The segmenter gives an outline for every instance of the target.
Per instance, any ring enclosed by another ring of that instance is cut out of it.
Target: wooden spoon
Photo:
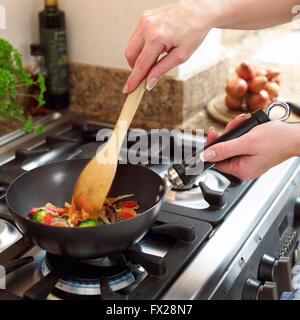
[[[102,149],[91,160],[82,171],[75,185],[73,197],[76,207],[86,209],[86,205],[91,209],[87,211],[99,212],[101,209],[111,187],[116,172],[120,150],[124,139],[141,100],[145,91],[145,80],[143,80],[137,88],[127,96],[112,135]]]

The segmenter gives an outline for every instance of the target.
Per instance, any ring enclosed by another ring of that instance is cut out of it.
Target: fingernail
[[[243,114],[239,114],[236,118],[236,119],[239,118],[243,117],[247,117],[247,118],[251,116],[251,114],[249,113],[241,113]]]
[[[159,79],[155,77],[153,78],[151,78],[148,82],[146,86],[146,89],[149,91],[153,89],[153,88],[157,83]]]
[[[122,90],[122,93],[127,94],[128,92],[128,84],[126,83]]]
[[[213,150],[209,150],[211,149],[203,151],[200,155],[200,159],[202,162],[207,161],[209,162],[214,160],[216,156],[216,152]]]

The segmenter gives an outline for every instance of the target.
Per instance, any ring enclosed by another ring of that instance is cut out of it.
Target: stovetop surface
[[[6,276],[6,288],[8,292],[22,298],[33,299],[47,298],[52,299],[98,299],[102,291],[101,299],[159,299],[160,295],[164,292],[189,261],[207,240],[212,230],[212,226],[206,222],[180,216],[162,211],[159,215],[156,223],[141,241],[126,251],[105,259],[86,261],[71,260],[66,257],[57,257],[49,255],[43,250],[34,245],[25,237],[21,238],[14,244],[10,246],[0,254],[0,263],[5,266],[15,259],[27,257],[34,257],[32,261]],[[54,278],[56,273],[60,274],[55,283],[51,283],[52,279],[48,279],[48,291],[44,292],[45,288],[45,276],[51,277],[51,273]],[[62,270],[69,262],[72,267],[66,273]],[[46,255],[52,261],[51,265],[44,259]],[[0,300],[7,292],[0,292]],[[106,262],[113,259],[114,263]],[[47,267],[45,272],[45,263]]]
[[[11,227],[14,224],[3,201],[7,187],[18,175],[44,164],[67,159],[92,157],[103,142],[95,141],[99,129],[106,128],[106,124],[97,123],[90,121],[75,121],[73,114],[68,113],[61,117],[55,116],[45,127],[45,133],[39,137],[17,133],[9,135],[15,138],[10,141],[0,138],[0,192],[2,192],[2,201],[0,205],[0,218],[10,221],[12,225],[0,220],[0,236],[7,241],[7,229],[10,229],[10,237],[15,236],[16,243],[11,240],[2,245],[0,252],[0,264],[7,265],[9,270],[14,268],[10,265],[12,260],[27,257],[33,257],[33,262],[28,258],[19,262],[23,266],[11,272],[7,277],[7,290],[1,292],[0,299],[11,294],[16,298],[40,299],[44,298],[57,299],[94,298],[98,299],[101,290],[101,299],[159,299],[188,265],[213,233],[237,204],[252,185],[253,181],[243,181],[210,169],[188,190],[171,190],[167,195],[165,203],[155,225],[140,242],[121,254],[125,257],[125,262],[121,263],[122,272],[117,274],[117,279],[122,278],[122,284],[110,275],[99,273],[99,279],[90,279],[88,294],[79,290],[83,285],[78,277],[70,281],[67,271],[56,267],[52,269],[45,261],[46,252],[31,243],[30,239],[24,237]],[[163,176],[172,162],[170,158],[170,164],[160,164],[151,165],[144,163],[159,174]],[[124,160],[129,151],[128,147],[122,150],[120,160]],[[156,155],[158,162],[161,158],[161,148],[155,148],[159,151]]]

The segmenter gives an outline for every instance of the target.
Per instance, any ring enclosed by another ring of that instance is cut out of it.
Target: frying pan
[[[141,239],[154,223],[165,193],[165,182],[161,177],[148,168],[139,165],[123,164],[119,165],[109,196],[114,197],[126,194],[134,194],[131,200],[138,200],[140,204],[139,215],[133,218],[108,225],[79,228],[50,226],[38,223],[28,219],[28,214],[33,207],[40,207],[49,202],[59,207],[63,207],[65,202],[71,201],[74,186],[80,173],[90,159],[73,159],[50,164],[33,169],[18,177],[9,187],[6,199],[8,207],[16,224],[22,233],[30,236],[35,244],[52,254],[68,256],[74,258],[93,258],[105,256],[118,251],[122,251]]]
[[[31,237],[34,243],[48,252],[57,255],[62,255],[82,259],[106,256],[119,251],[123,251],[141,239],[155,222],[166,193],[170,187],[191,183],[198,176],[189,174],[188,169],[198,166],[201,161],[198,153],[181,164],[175,164],[169,168],[167,175],[164,179],[149,168],[140,165],[124,164],[118,164],[116,175],[109,193],[110,198],[125,194],[134,194],[133,200],[138,200],[140,204],[139,215],[130,219],[107,225],[79,228],[49,226],[35,222],[27,218],[28,214],[33,207],[38,207],[50,202],[59,207],[63,207],[65,201],[71,201],[74,186],[80,173],[90,159],[75,159],[58,162],[39,167],[25,173],[14,180],[8,189],[6,199],[7,205],[18,228],[25,234]],[[213,144],[237,138],[260,124],[271,120],[264,111],[258,110],[247,119],[208,145],[204,149]],[[214,163],[204,162],[204,169],[212,167]],[[287,113],[289,111],[288,106],[284,105]],[[276,105],[281,104],[277,101]]]

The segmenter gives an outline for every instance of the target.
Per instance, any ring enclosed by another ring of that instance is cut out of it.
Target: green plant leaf
[[[33,120],[31,116],[28,116],[26,120],[25,119],[24,123],[22,127],[22,130],[28,133],[31,132],[32,132],[33,128]]]
[[[17,98],[23,95],[20,91],[20,89],[25,90],[29,88],[33,84],[39,87],[40,91],[39,95],[25,94],[30,97],[30,96],[38,101],[38,108],[45,104],[43,97],[46,89],[44,76],[40,74],[35,82],[25,70],[22,63],[22,57],[18,50],[13,47],[9,42],[4,39],[0,38],[0,115],[5,118],[11,120],[16,119],[22,122],[22,129],[26,132],[31,132],[33,131],[39,134],[43,132],[43,126],[40,124],[34,125],[32,117],[30,116],[26,118],[23,116],[24,112],[24,108],[20,103]]]

